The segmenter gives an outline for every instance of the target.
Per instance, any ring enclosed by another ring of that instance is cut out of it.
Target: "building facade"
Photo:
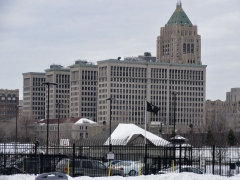
[[[0,120],[4,120],[5,121],[13,119],[15,119],[16,115],[17,112],[18,114],[18,110],[17,106],[19,105],[19,91],[18,89],[12,90],[4,89],[0,89],[0,93],[1,97],[0,102]]]
[[[50,68],[45,70],[45,81],[47,82],[57,84],[55,85],[49,85],[49,112],[49,118],[53,119],[54,118],[58,118],[58,116],[61,118],[66,118],[71,116],[69,113],[70,93],[70,70],[69,68],[65,68],[60,65],[51,65]],[[46,84],[45,87],[45,113],[47,116],[47,112],[48,108],[47,109],[48,101],[48,87]]]
[[[45,73],[37,72],[26,72],[28,73],[23,73],[23,102],[22,106],[23,106],[22,110],[25,112],[28,112],[30,116],[30,118],[35,119],[41,119],[45,118],[45,87],[41,84],[45,82]]]
[[[216,130],[216,132],[221,132],[219,131],[225,132],[229,130],[229,129],[233,129],[235,132],[239,132],[240,130],[240,101],[230,101],[232,102],[226,101],[217,100],[215,101],[207,100],[206,103],[206,125],[205,123],[206,128],[210,127],[212,130]]]
[[[230,92],[226,92],[226,101],[229,102],[233,102],[240,101],[240,88],[231,88],[231,91]]]
[[[30,118],[37,119],[42,119],[46,118],[47,113],[48,91],[48,86],[42,83],[48,82],[57,84],[58,86],[50,85],[49,94],[49,118],[58,118],[59,114],[61,118],[64,117],[69,117],[69,92],[70,86],[69,82],[70,78],[70,68],[64,68],[59,65],[51,65],[50,68],[45,70],[45,72],[33,72],[23,73],[23,112],[29,112]],[[57,104],[61,107],[59,109]]]
[[[157,37],[157,51],[156,53],[158,62],[176,63],[183,64],[202,64],[201,59],[201,37],[198,33],[197,26],[193,25],[186,14],[182,8],[181,2],[178,2],[176,8],[174,12],[165,26],[166,27],[161,27],[160,32],[160,36]]]
[[[75,117],[84,117],[92,120],[96,122],[97,120],[97,100],[98,88],[97,90],[98,84],[98,66],[83,60],[77,60],[74,65],[70,66],[71,71],[70,84],[71,82],[70,104],[70,114]]]
[[[109,124],[110,112],[112,113],[111,116],[112,123],[118,124],[122,122],[127,123],[133,123],[137,125],[144,125],[145,121],[145,115],[146,111],[145,106],[146,102],[145,99],[154,105],[160,108],[158,115],[154,115],[148,112],[147,124],[154,122],[161,122],[171,129],[174,123],[173,115],[174,111],[173,106],[176,100],[176,125],[181,126],[188,126],[192,124],[195,126],[201,126],[204,120],[204,112],[205,114],[204,104],[205,98],[206,66],[202,65],[197,65],[164,63],[158,62],[154,63],[143,61],[138,62],[132,61],[107,60],[98,62],[99,71],[98,98],[98,123],[105,123]],[[112,101],[112,107],[106,99],[109,98],[115,98]],[[175,99],[171,92],[177,92],[179,93]]]

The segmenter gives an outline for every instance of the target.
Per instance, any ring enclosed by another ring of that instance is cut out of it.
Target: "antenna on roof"
[[[178,0],[177,5],[177,7],[181,7],[182,5],[181,0]]]

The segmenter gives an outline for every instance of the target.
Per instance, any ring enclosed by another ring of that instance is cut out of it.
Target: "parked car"
[[[90,159],[75,159],[75,162],[74,175],[72,171],[73,165],[73,161],[70,159],[63,159],[57,164],[56,169],[57,172],[68,173],[69,173],[69,175],[73,177],[82,176],[98,177],[103,176],[108,176],[108,168],[103,164],[99,161]],[[124,176],[123,171],[114,169],[112,169],[110,175],[113,176]],[[68,162],[69,164],[69,170],[68,167]]]
[[[117,163],[111,167],[114,169],[117,169],[123,171],[124,175],[127,176],[127,175],[131,176],[135,176],[139,174],[140,173],[142,174],[144,168],[144,164],[137,161],[122,161],[118,163]]]
[[[183,165],[185,166],[181,166],[181,170],[180,172],[180,168],[179,166],[175,166],[174,168],[174,172],[172,168],[173,167],[165,169],[158,172],[158,174],[163,174],[175,172],[173,173],[180,173],[187,172],[199,174],[203,174],[203,172],[199,169],[195,167],[191,166],[187,166]]]
[[[111,160],[111,164],[112,166],[116,164],[117,163],[121,162],[123,160]],[[109,162],[105,162],[104,165],[108,167],[109,166]]]
[[[8,170],[10,166],[10,162],[8,159],[5,163],[5,165],[3,159],[0,163],[0,175],[9,174],[8,171],[10,170]]]
[[[14,160],[16,161],[11,161],[11,162],[8,168],[8,174],[13,174],[26,173],[33,174],[35,173],[35,169],[36,167],[36,172],[39,173],[39,163],[38,158],[36,163],[35,160],[35,159],[27,157],[21,157],[21,158]]]

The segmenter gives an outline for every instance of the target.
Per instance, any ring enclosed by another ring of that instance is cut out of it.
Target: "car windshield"
[[[101,163],[97,161],[93,161],[94,167],[94,168],[99,169],[106,169],[105,165],[104,165]]]
[[[124,162],[123,165],[126,166],[131,166],[131,163],[129,162]]]

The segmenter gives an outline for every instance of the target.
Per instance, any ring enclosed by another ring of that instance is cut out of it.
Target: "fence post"
[[[43,154],[41,154],[40,157],[40,174],[44,173],[43,172]]]
[[[180,148],[179,161],[179,169],[181,173],[181,169],[182,159],[182,154],[181,156],[182,152],[182,145],[180,143]]]
[[[37,169],[37,143],[35,143],[35,158],[34,162],[35,160],[34,167],[34,174],[37,175],[37,171],[36,173]]]
[[[4,152],[4,174],[7,175],[6,166],[6,154]],[[5,146],[5,143],[4,144]]]
[[[145,144],[145,150],[144,161],[145,169],[145,173],[143,174],[148,175],[148,174],[147,170],[148,172],[147,164],[147,144]]]
[[[212,172],[214,176],[214,171],[215,167],[214,169],[215,163],[215,145],[213,145],[213,153],[212,166]]]
[[[72,177],[74,177],[75,167],[75,143],[73,143],[73,154],[72,167]]]
[[[193,155],[193,147],[191,146],[190,150],[191,148],[191,158],[189,159],[191,159],[190,163],[192,164],[190,164],[192,167]]]

